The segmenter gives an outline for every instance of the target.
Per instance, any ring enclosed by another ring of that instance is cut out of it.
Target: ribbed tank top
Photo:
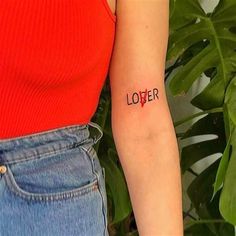
[[[116,17],[112,12],[106,0],[0,0],[0,139],[17,137],[69,125],[84,124],[88,123],[96,111],[101,93],[108,71],[114,41]]]

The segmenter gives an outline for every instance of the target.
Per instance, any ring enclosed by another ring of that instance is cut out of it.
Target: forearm
[[[165,61],[168,37],[169,0],[119,0],[117,6],[117,11],[116,38],[110,66],[110,79],[112,103],[112,131],[121,164],[126,178],[137,225],[140,236],[183,236],[182,221],[181,182],[178,147],[174,129],[167,102],[165,92],[164,71],[165,73]]]
[[[129,191],[138,229],[140,236],[183,236],[182,219],[182,210],[181,181],[179,161],[179,155],[177,143],[173,125],[169,111],[166,103],[165,96],[160,95],[161,99],[158,104],[156,102],[156,109],[151,108],[151,104],[145,104],[143,108],[135,109],[131,112],[122,112],[120,109],[121,106],[115,106],[117,101],[113,100],[112,121],[112,129],[119,157],[126,179]]]

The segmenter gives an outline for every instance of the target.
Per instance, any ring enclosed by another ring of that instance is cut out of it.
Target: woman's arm
[[[126,179],[137,225],[140,236],[183,236],[182,211],[181,180],[178,147],[175,132],[166,97],[164,82],[165,59],[166,55],[168,36],[169,5],[168,0],[117,0],[117,8],[116,12],[117,18],[115,43],[109,71],[112,101],[112,131],[119,157]]]

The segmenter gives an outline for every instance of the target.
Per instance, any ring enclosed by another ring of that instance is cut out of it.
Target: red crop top
[[[116,17],[112,12],[106,0],[1,0],[0,7],[0,130],[0,139],[15,137],[53,129],[68,125],[88,123],[96,111],[101,91],[107,74],[114,41]]]

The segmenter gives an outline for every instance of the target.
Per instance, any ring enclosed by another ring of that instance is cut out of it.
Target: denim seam
[[[43,194],[37,193],[31,193],[21,189],[15,181],[10,169],[9,167],[8,172],[10,173],[6,173],[5,172],[4,177],[6,181],[6,185],[10,191],[21,197],[28,200],[39,201],[44,201],[48,202],[51,201],[64,200],[71,199],[77,197],[82,196],[93,191],[97,190],[98,186],[98,180],[96,179],[92,182],[84,186],[82,186],[76,189],[68,190],[62,192],[56,193],[48,193]]]
[[[35,158],[39,159],[39,158],[41,159],[50,157],[50,155],[54,155],[62,152],[66,150],[72,149],[78,147],[83,144],[86,139],[81,142],[76,142],[72,144],[68,145],[65,146],[58,149],[52,151],[46,152],[39,154],[26,156],[26,157],[16,160],[7,160],[3,161],[3,164],[14,164],[30,160],[37,159]]]
[[[96,172],[94,164],[94,158],[90,152],[90,151],[94,150],[92,148],[94,147],[90,146],[88,148],[82,147],[81,147],[84,151],[85,149],[85,151],[90,158],[90,156],[92,157],[93,165],[92,170],[95,174],[97,178],[98,182],[98,189],[102,199],[102,208],[104,223],[104,236],[106,236],[106,228],[107,224],[105,212],[105,200],[100,188],[100,183],[99,183],[101,176],[98,176],[100,175]]]
[[[63,132],[70,130],[74,131],[75,130],[82,130],[87,129],[88,125],[87,124],[81,127],[80,127],[77,125],[72,125],[64,127],[60,127],[58,128],[52,129],[45,131],[37,133],[29,134],[23,136],[17,137],[6,139],[0,140],[0,144],[3,144],[9,142],[18,140],[22,140],[30,138],[33,138],[34,140],[34,137],[39,138],[41,138],[45,136],[45,134],[48,135],[55,134],[53,133],[59,134],[63,134]]]

